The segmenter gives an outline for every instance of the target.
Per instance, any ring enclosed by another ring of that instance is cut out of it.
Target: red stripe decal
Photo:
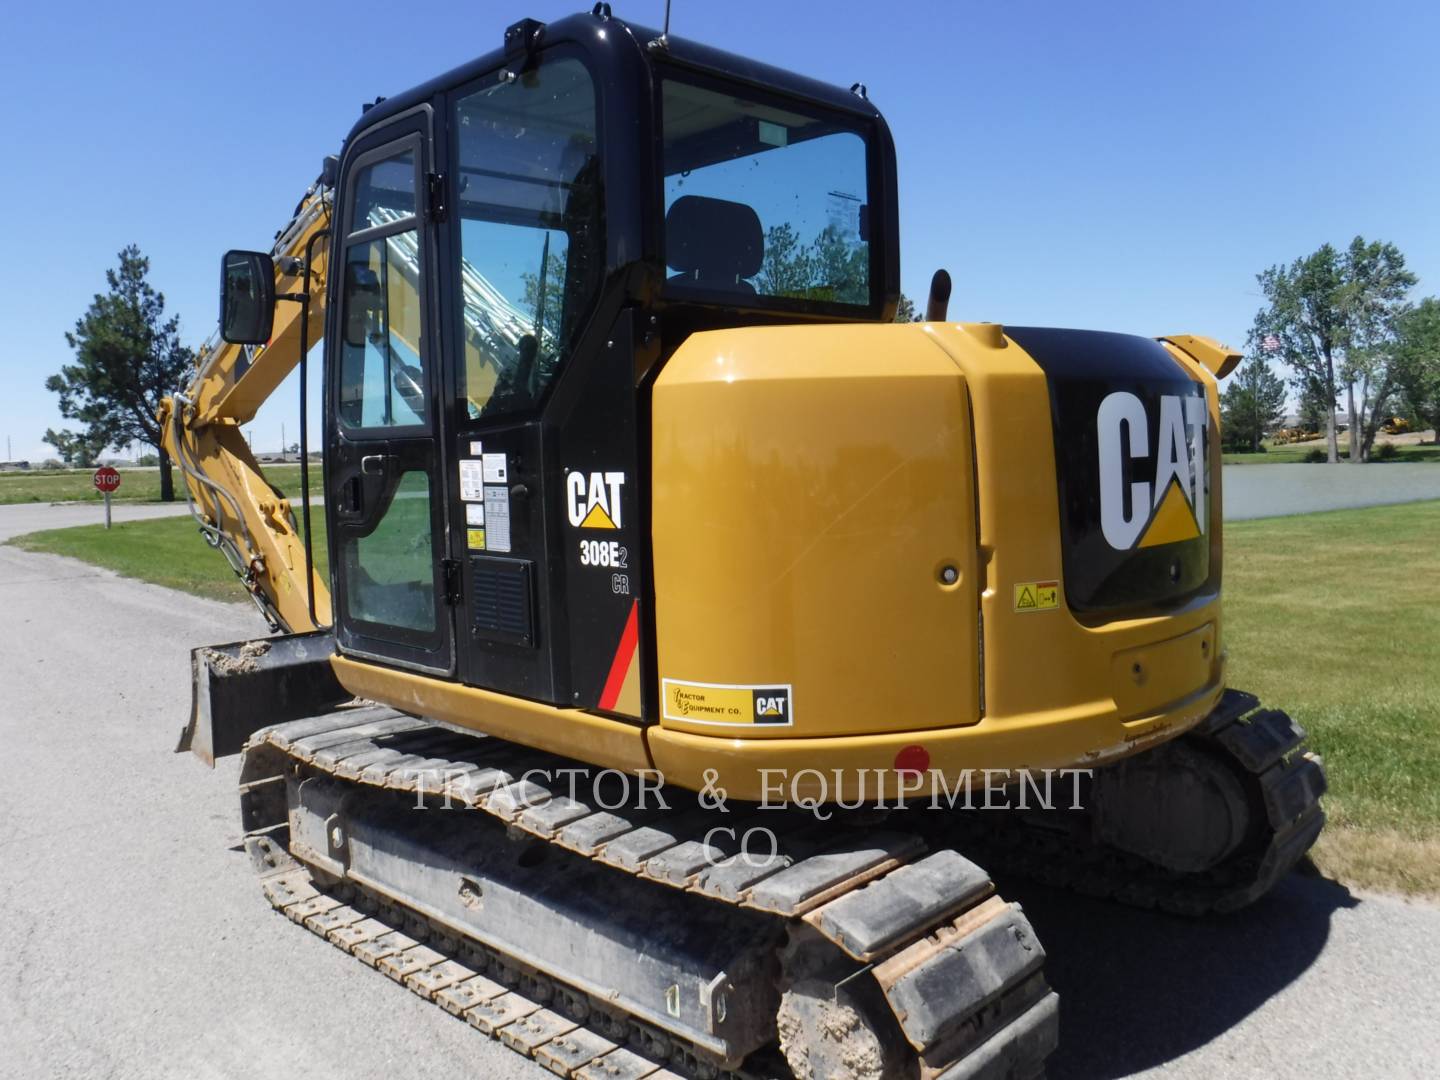
[[[599,701],[599,708],[609,710],[614,709],[638,644],[638,599],[632,605],[615,656]]]

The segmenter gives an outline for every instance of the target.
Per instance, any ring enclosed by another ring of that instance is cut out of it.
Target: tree
[[[1262,439],[1284,415],[1286,392],[1284,381],[1272,371],[1262,354],[1253,354],[1249,360],[1230,380],[1222,399],[1222,428],[1225,444],[1258,453]]]
[[[1314,380],[1306,380],[1300,389],[1299,410],[1300,426],[1306,431],[1326,431],[1327,415],[1333,415],[1335,403],[1333,398],[1327,400],[1323,388]]]
[[[1357,236],[1346,255],[1352,286],[1344,298],[1353,336],[1343,373],[1346,380],[1350,423],[1350,457],[1353,462],[1367,460],[1375,436],[1388,411],[1390,402],[1397,389],[1397,366],[1394,361],[1399,320],[1410,307],[1406,295],[1419,279],[1405,268],[1404,257],[1394,245],[1377,242],[1366,244]]]
[[[134,244],[119,252],[119,267],[105,272],[109,291],[96,297],[65,339],[75,354],[75,362],[48,378],[45,387],[59,395],[61,415],[84,424],[83,432],[47,433],[46,441],[65,453],[57,439],[80,440],[87,446],[109,446],[142,441],[154,447],[159,457],[161,500],[174,500],[171,461],[162,444],[156,412],[162,398],[180,386],[193,360],[193,352],[179,343],[178,317],[164,318],[165,298],[148,283],[149,261]]]
[[[1333,402],[1344,388],[1349,404],[1352,460],[1362,460],[1373,437],[1376,416],[1393,390],[1388,344],[1393,340],[1395,320],[1404,309],[1405,295],[1417,279],[1405,269],[1403,254],[1393,244],[1365,241],[1357,235],[1344,254],[1329,244],[1287,266],[1275,265],[1256,276],[1267,303],[1256,315],[1249,342],[1257,352],[1273,337],[1272,349],[1293,373],[1297,390],[1311,389],[1324,400]],[[1326,414],[1327,459],[1333,463],[1339,460],[1337,431],[1332,410]]]
[[[539,387],[547,385],[552,377],[566,343],[563,323],[567,262],[564,253],[549,252],[548,233],[541,265],[543,274],[527,272],[522,275],[523,294],[521,303],[525,314],[530,317],[535,349],[533,369],[529,365],[518,362],[505,370],[494,393],[499,397],[520,393],[529,396],[529,386],[520,387],[522,380]]]
[[[522,274],[523,292],[521,302],[525,312],[540,319],[545,339],[541,351],[552,353],[562,345],[562,318],[564,314],[564,295],[567,265],[565,255],[561,253],[551,253],[546,256],[543,292],[539,273],[528,272]]]
[[[1366,348],[1352,348],[1343,369],[1345,377],[1349,419],[1349,457],[1352,462],[1367,460],[1376,434],[1391,412],[1391,404],[1398,389],[1392,348],[1382,344]]]
[[[869,259],[867,246],[836,226],[828,224],[809,245],[803,245],[794,227],[787,222],[767,229],[761,268],[755,277],[756,290],[762,295],[788,297],[815,301],[864,304],[869,302]]]
[[[72,468],[93,468],[108,444],[108,438],[100,436],[92,437],[83,432],[77,433],[66,430],[56,431],[48,428],[42,441],[54,447],[65,465]]]
[[[869,302],[869,261],[868,246],[853,239],[838,227],[832,224],[825,226],[813,244],[817,280],[810,293],[817,298],[839,303],[864,304]]]
[[[770,227],[766,234],[761,268],[755,279],[757,289],[762,295],[806,298],[817,276],[813,255],[801,244],[795,228],[789,222]]]
[[[1401,317],[1398,323],[1395,362],[1397,381],[1408,405],[1424,426],[1434,430],[1436,442],[1440,442],[1440,299],[1431,297],[1425,299]]]
[[[914,303],[908,296],[902,293],[899,300],[894,322],[901,323],[919,322],[922,318],[921,314],[916,310]]]

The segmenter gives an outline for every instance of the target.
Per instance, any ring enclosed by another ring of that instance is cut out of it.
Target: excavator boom
[[[322,340],[329,250],[326,243],[333,206],[333,188],[320,178],[310,187],[273,246],[274,295],[291,301],[276,305],[272,336],[265,346],[227,343],[217,330],[200,350],[196,369],[186,389],[162,401],[159,416],[166,451],[182,473],[189,505],[207,542],[222,552],[273,629],[304,633],[330,621],[330,597],[326,582],[316,573],[290,499],[267,481],[241,430],[290,373],[302,364],[305,351]],[[309,470],[305,454],[301,456],[302,469]]]

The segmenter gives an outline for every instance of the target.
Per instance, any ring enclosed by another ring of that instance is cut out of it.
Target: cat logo
[[[1205,502],[1208,454],[1208,408],[1198,389],[1195,395],[1166,395],[1159,398],[1158,443],[1153,452],[1149,444],[1149,417],[1142,399],[1132,393],[1118,390],[1105,397],[1097,412],[1098,455],[1102,533],[1110,546],[1118,550],[1151,547],[1193,539],[1205,533],[1207,517]]]
[[[568,519],[571,525],[578,528],[605,529],[617,529],[622,527],[622,491],[626,476],[622,471],[600,472],[583,472],[576,470],[568,473],[566,478]]]
[[[758,724],[789,724],[789,689],[785,687],[772,687],[753,690],[754,710],[754,721]]]

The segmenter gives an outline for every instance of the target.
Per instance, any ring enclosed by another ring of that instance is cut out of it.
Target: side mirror
[[[269,343],[273,328],[275,294],[273,261],[267,253],[232,250],[225,254],[222,261],[220,328],[222,339],[232,344],[257,345]]]

